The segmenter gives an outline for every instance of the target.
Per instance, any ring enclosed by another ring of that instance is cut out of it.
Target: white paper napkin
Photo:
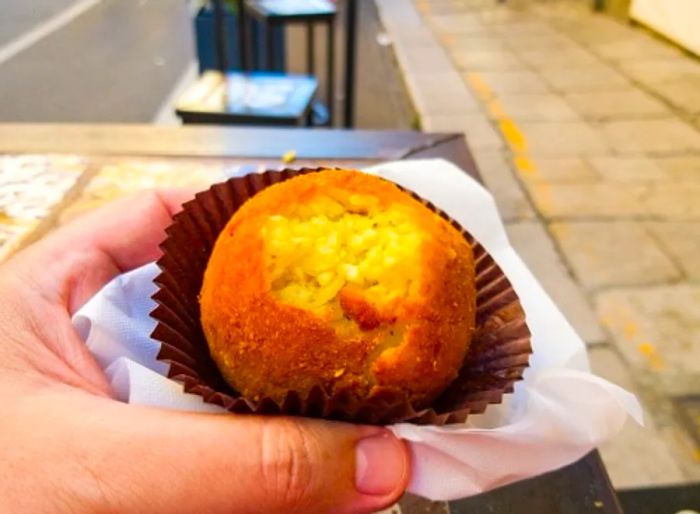
[[[584,344],[509,244],[493,199],[487,191],[457,167],[443,160],[416,160],[387,163],[367,170],[417,192],[456,219],[486,248],[508,276],[520,298],[532,333],[533,355],[523,381],[518,383],[513,394],[506,396],[502,404],[490,406],[484,414],[470,417],[465,424],[440,427],[397,424],[390,427],[396,435],[409,442],[413,455],[413,471],[409,491],[434,500],[447,500],[471,495],[564,466],[576,460],[620,430],[629,414],[638,422],[642,423],[642,410],[636,398],[627,391],[590,373]],[[200,397],[184,393],[181,385],[165,378],[166,365],[154,360],[160,345],[148,337],[155,325],[148,315],[155,305],[150,297],[155,290],[152,280],[159,271],[153,263],[113,279],[74,316],[74,324],[107,374],[120,399],[127,402],[175,409],[220,412],[220,408],[204,403]]]

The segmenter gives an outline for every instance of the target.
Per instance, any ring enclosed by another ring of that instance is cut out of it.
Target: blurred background
[[[646,428],[630,425],[601,451],[613,482],[631,512],[676,512],[682,506],[700,509],[700,257],[700,4],[698,0],[460,0],[258,1],[209,3],[193,0],[0,0],[0,123],[23,122],[261,125],[346,127],[464,133],[486,185],[494,195],[513,244],[587,344],[593,370],[639,395],[647,412]],[[133,188],[176,183],[204,183],[212,180],[200,165],[131,161],[104,165],[63,219]],[[13,241],[21,226],[5,202],[1,242],[5,257],[22,245]],[[46,161],[6,161],[0,167],[0,180],[17,188],[17,169],[46,166]],[[77,176],[87,163],[80,157],[64,157],[52,163]],[[47,180],[42,187],[62,187],[60,180]]]
[[[173,109],[178,100],[197,80],[199,71],[218,67],[213,5],[201,0],[40,0],[36,1],[0,0],[0,121],[45,122],[180,123]],[[356,46],[362,68],[357,77],[357,126],[367,128],[411,128],[415,115],[393,58],[389,40],[380,24],[376,7],[372,1],[359,1],[357,5]],[[307,62],[307,22],[281,23],[275,31],[274,47],[278,54],[273,70],[304,74]],[[313,45],[319,85],[318,98],[326,104],[327,62],[327,23],[316,23]],[[225,8],[228,68],[240,68],[240,53],[238,49],[237,1],[221,1]],[[337,14],[331,17],[336,48],[337,104],[342,107],[342,86],[344,43],[343,4],[328,3]],[[248,69],[266,70],[264,24],[249,16],[248,52],[259,54]],[[314,1],[309,19],[313,16]]]

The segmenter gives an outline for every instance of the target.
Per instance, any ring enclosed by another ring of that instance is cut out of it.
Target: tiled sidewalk
[[[494,0],[376,0],[425,131],[464,131],[486,182],[494,194],[516,248],[588,344],[594,370],[640,395],[649,415],[647,429],[628,425],[622,435],[601,450],[616,486],[621,487],[700,480],[700,346],[700,62],[642,30],[590,12],[589,3],[570,0],[509,0],[503,5]]]

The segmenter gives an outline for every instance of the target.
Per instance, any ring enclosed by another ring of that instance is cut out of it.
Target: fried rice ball
[[[206,269],[200,298],[202,325],[211,354],[226,381],[247,398],[258,401],[267,396],[280,404],[291,390],[305,397],[315,385],[332,395],[343,394],[360,401],[386,393],[397,395],[417,407],[426,406],[456,377],[469,346],[475,323],[474,263],[471,248],[461,233],[437,214],[389,181],[353,170],[327,170],[302,175],[268,187],[248,200],[232,217],[217,240]]]

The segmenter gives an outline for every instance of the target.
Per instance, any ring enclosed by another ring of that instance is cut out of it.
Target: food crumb
[[[296,159],[297,153],[295,150],[289,150],[282,155],[282,161],[287,164],[291,163]]]
[[[602,508],[604,506],[604,502],[599,500],[595,500],[597,501],[594,501],[594,506],[597,508]]]

